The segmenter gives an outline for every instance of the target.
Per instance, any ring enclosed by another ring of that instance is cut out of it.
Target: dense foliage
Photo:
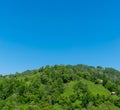
[[[49,66],[43,67],[37,70],[28,70],[22,73],[18,73],[4,76],[0,74],[0,110],[120,110],[120,72],[112,68],[104,68],[99,66],[95,67],[92,66],[82,65],[79,64],[74,66],[70,65],[65,65],[67,66],[61,65]]]

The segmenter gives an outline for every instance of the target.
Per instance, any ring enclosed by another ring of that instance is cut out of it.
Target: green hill
[[[40,69],[36,70],[28,70],[22,73],[18,73],[4,76],[0,75],[0,110],[120,110],[120,72],[112,68],[105,68],[98,66],[96,67],[84,65],[78,64],[80,65],[58,65],[42,67]]]

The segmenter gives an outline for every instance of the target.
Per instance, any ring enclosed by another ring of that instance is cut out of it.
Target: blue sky
[[[38,68],[45,65],[64,64],[85,64],[94,66],[99,65],[106,67],[113,67],[120,70],[120,36],[120,6],[119,8],[120,1],[118,0],[58,0],[1,0],[0,3],[0,73],[4,74],[15,73],[16,71],[21,72],[25,70],[30,69]]]

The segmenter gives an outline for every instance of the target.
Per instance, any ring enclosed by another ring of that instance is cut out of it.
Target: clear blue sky
[[[21,72],[25,70],[30,69],[38,68],[47,64],[51,65],[58,64],[84,64],[96,66],[97,65],[112,67],[120,70],[120,20],[120,0],[0,0],[0,73],[5,74],[11,73],[15,73],[16,71]]]

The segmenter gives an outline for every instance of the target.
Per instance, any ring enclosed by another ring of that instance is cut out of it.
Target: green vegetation
[[[95,67],[92,66],[82,65],[79,64],[74,66],[70,65],[59,65],[49,66],[43,67],[37,70],[28,70],[22,73],[18,73],[4,76],[0,74],[0,110],[120,110],[120,72],[112,68],[104,68],[99,66]]]

